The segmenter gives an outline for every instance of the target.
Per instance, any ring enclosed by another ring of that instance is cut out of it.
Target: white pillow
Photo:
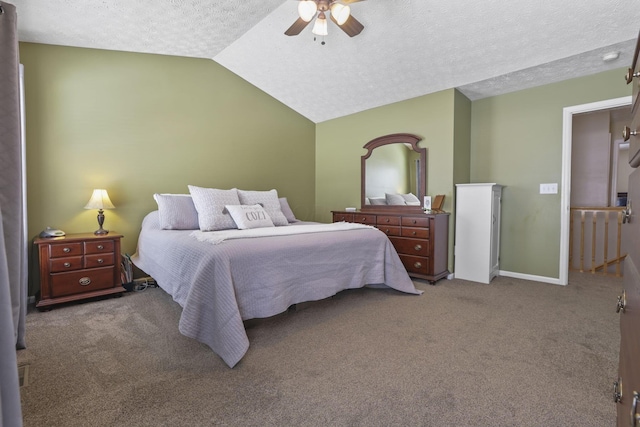
[[[224,190],[218,189],[197,187],[197,186],[188,185],[198,216],[199,227],[201,231],[211,231],[229,229],[235,229],[236,225],[231,216],[226,210],[225,205],[239,205],[240,201],[238,195],[237,189]]]
[[[274,227],[272,220],[261,205],[258,204],[254,205],[227,205],[226,208],[236,224],[238,229],[248,229],[268,227]]]
[[[187,194],[162,194],[156,193],[153,196],[158,206],[159,218],[161,228],[171,230],[191,230],[199,228],[198,213],[193,202],[191,195]]]
[[[383,197],[374,197],[367,199],[369,200],[369,204],[374,205],[386,205],[387,203],[385,198]]]
[[[399,194],[394,194],[386,193],[385,196],[386,201],[387,205],[406,205],[405,199]]]
[[[297,222],[299,221],[295,216],[288,203],[288,201],[286,197],[280,197],[279,200],[282,213],[284,214],[286,218],[289,223]]]
[[[407,193],[409,194],[401,194],[401,196],[406,201],[404,202],[408,205],[412,205],[413,206],[420,205],[420,201],[419,198],[412,193]]]
[[[241,204],[246,205],[253,205],[258,204],[262,206],[272,220],[274,225],[279,226],[289,225],[288,220],[282,212],[278,195],[276,190],[274,189],[267,191],[253,191],[237,190]]]

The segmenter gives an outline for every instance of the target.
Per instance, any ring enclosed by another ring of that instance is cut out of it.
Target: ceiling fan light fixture
[[[320,11],[320,13],[314,24],[312,31],[313,34],[321,36],[327,36],[328,34],[328,30],[326,17],[324,13]]]
[[[331,5],[331,14],[338,24],[339,25],[343,25],[348,19],[350,15],[350,7],[336,2]]]
[[[317,11],[317,5],[314,1],[310,0],[304,0],[299,2],[298,11],[300,18],[306,22],[309,22],[315,15]]]

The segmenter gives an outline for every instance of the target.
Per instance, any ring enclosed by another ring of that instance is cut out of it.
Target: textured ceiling
[[[172,55],[212,59],[316,123],[399,101],[455,87],[473,100],[630,65],[640,22],[639,0],[457,0],[369,0],[351,4],[352,14],[366,27],[360,35],[350,38],[330,21],[324,46],[311,34],[311,24],[298,36],[289,37],[282,34],[297,19],[297,0],[8,0],[17,6],[19,37],[21,41],[49,44]],[[601,56],[613,50],[621,52],[619,59],[605,64]]]

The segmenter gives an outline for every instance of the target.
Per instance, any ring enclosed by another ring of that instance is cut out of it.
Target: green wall
[[[318,124],[316,128],[316,220],[331,222],[331,210],[340,210],[347,206],[360,207],[361,158],[366,152],[362,146],[376,137],[394,133],[410,133],[423,137],[418,146],[427,148],[427,195],[445,194],[444,211],[453,212],[454,180],[454,150],[465,151],[468,160],[469,142],[470,101],[454,89],[440,92],[380,107]],[[453,268],[453,217],[451,215],[449,235],[449,267]],[[458,120],[456,114],[462,116],[463,125],[454,125]]]
[[[288,198],[295,213],[300,219],[313,219],[315,198],[315,127],[313,123],[211,60],[21,43],[20,48],[21,61],[25,67],[28,217],[30,235],[34,236],[46,226],[60,228],[69,233],[97,230],[96,212],[84,210],[93,188],[106,188],[117,209],[106,211],[105,228],[124,234],[123,252],[134,253],[143,216],[157,207],[151,195],[156,192],[188,193],[188,184],[210,187],[255,190],[277,189],[280,195]]]
[[[561,182],[562,108],[631,94],[622,78],[625,70],[616,70],[472,102],[454,88],[317,124],[308,120],[211,60],[21,43],[21,62],[25,65],[29,233],[33,236],[46,226],[61,228],[70,233],[97,229],[96,212],[83,210],[93,188],[107,188],[117,209],[106,212],[105,228],[124,233],[123,251],[133,253],[143,215],[156,208],[151,195],[156,192],[187,193],[187,184],[222,188],[275,189],[288,198],[296,215],[301,219],[331,222],[330,211],[360,205],[360,161],[364,145],[373,138],[392,133],[415,133],[423,138],[419,145],[427,149],[427,195],[446,194],[444,209],[450,212],[450,268],[453,268],[454,202],[455,183],[496,182],[507,186],[503,196],[501,270],[557,278],[559,273],[560,195],[538,195],[539,183]]]
[[[563,108],[631,95],[631,88],[626,85],[623,78],[625,71],[620,69],[476,101],[472,103],[471,150],[471,182],[495,182],[505,185],[502,202],[501,253],[501,270],[553,278],[559,278],[560,234],[560,192],[555,195],[539,195],[539,183],[557,183],[561,186]]]

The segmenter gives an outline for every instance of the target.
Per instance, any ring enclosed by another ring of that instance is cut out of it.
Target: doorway
[[[617,108],[631,105],[632,97],[628,96],[619,98],[568,107],[563,108],[562,164],[561,191],[561,227],[560,258],[558,285],[567,285],[568,281],[569,265],[569,246],[571,195],[571,168],[573,124],[573,115],[578,114]]]

